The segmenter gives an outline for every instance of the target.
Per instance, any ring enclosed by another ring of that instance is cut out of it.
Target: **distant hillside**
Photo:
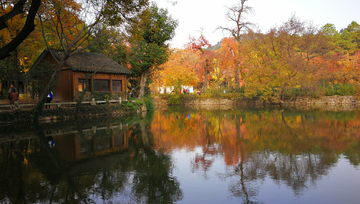
[[[221,45],[223,41],[223,38],[221,41],[214,45],[206,49],[209,50],[215,51],[219,49],[220,49]]]

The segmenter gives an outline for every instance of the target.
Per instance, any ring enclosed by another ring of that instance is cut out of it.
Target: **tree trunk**
[[[205,73],[204,76],[205,74],[204,85],[204,91],[206,91],[208,87],[208,59],[206,59],[206,63],[204,69]]]
[[[204,85],[204,91],[206,91],[208,87],[208,77],[207,70],[205,70],[205,74]]]
[[[68,57],[67,55],[64,55],[60,60],[53,74],[52,75],[50,80],[44,90],[40,97],[38,102],[35,108],[33,109],[34,113],[34,117],[35,121],[37,121],[39,116],[40,116],[43,109],[46,98],[49,92],[53,90],[54,86],[57,81],[61,71]]]
[[[238,169],[240,172],[240,180],[241,188],[243,195],[245,195],[246,204],[250,202],[249,198],[249,194],[247,189],[246,187],[244,175],[245,154],[245,153],[243,141],[241,130],[241,119],[240,115],[236,115],[236,127],[237,137],[240,148],[240,161],[238,165]]]
[[[238,141],[242,140],[241,124],[241,117],[240,115],[236,115],[236,128],[237,138],[240,140]]]
[[[15,48],[13,52],[14,58],[14,65],[13,74],[12,72],[11,76],[12,74],[13,84],[17,92],[19,92],[19,86],[18,88],[19,80],[19,71],[20,73],[18,58],[18,48]],[[16,30],[16,34],[18,33]]]
[[[239,69],[235,69],[235,89],[239,89],[240,87],[239,82],[240,70]]]
[[[208,132],[210,132],[209,128],[210,130],[209,118],[208,120],[207,116],[205,116],[206,130],[206,137],[207,145],[211,146],[209,145],[211,144],[210,141],[210,133]]]
[[[147,80],[148,72],[150,71],[144,71],[143,73],[142,71],[140,82],[140,89],[138,97],[138,99],[140,99],[144,96],[145,88]]]

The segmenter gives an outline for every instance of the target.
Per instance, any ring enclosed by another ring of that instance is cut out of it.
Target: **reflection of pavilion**
[[[48,137],[50,136],[54,138],[56,146],[55,146],[59,151],[64,159],[70,162],[73,162],[81,160],[98,156],[108,155],[114,153],[126,150],[128,147],[127,139],[128,137],[128,129],[127,125],[118,124],[112,126],[102,127],[98,127],[94,126],[88,129],[84,129],[80,131],[77,130],[73,131],[48,131],[46,135]]]

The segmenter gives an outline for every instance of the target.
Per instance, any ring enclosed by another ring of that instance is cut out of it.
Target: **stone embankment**
[[[317,108],[319,108],[323,110],[329,110],[334,111],[343,110],[341,111],[348,110],[352,110],[359,109],[360,107],[360,101],[358,97],[352,96],[323,96],[318,98],[304,97],[299,97],[291,100],[285,101],[283,105],[286,107],[300,107],[304,109]]]
[[[185,99],[184,101],[184,105],[188,107],[190,107],[194,109],[199,109],[214,110],[212,109],[221,110],[226,110],[234,108],[236,99]],[[159,97],[155,97],[154,100],[154,105],[156,109],[162,109],[167,108],[168,103],[167,99],[164,99]]]
[[[293,99],[285,101],[284,104],[295,105],[356,105],[360,102],[358,98],[359,97],[349,96],[324,96],[322,97],[317,98],[305,97],[300,97]]]
[[[358,109],[360,106],[360,101],[358,97],[352,96],[324,96],[319,98],[303,97],[299,97],[284,101],[283,103],[275,103],[244,99],[184,99],[184,105],[197,109],[220,109],[227,109],[232,108],[237,105],[267,105],[274,104],[272,105],[280,104],[286,107],[320,108],[330,110],[349,110]],[[167,106],[167,100],[159,97],[154,97],[154,104],[156,108],[163,108]]]
[[[213,109],[218,110],[229,110],[233,109],[236,104],[236,100],[234,99],[194,99],[190,100],[186,100],[185,102],[185,105],[194,109],[198,109],[213,110]]]

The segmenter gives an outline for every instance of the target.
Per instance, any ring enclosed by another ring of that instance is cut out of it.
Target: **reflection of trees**
[[[243,135],[241,130],[241,126],[242,118],[240,114],[238,114],[233,118],[235,119],[236,133],[237,138],[236,139],[237,143],[240,148],[240,160],[238,164],[234,169],[234,170],[227,173],[219,177],[223,179],[229,178],[231,179],[229,185],[229,190],[233,196],[242,198],[244,203],[255,203],[254,198],[258,193],[258,189],[253,181],[260,178],[254,179],[249,179],[247,170],[250,170],[247,167],[248,161],[246,160],[247,154],[244,149],[244,140]],[[255,172],[250,171],[253,173]]]
[[[148,132],[148,124],[140,123],[138,128],[134,128],[131,137],[133,142],[132,146],[134,147],[134,154],[131,163],[131,167],[133,175],[132,185],[132,193],[137,203],[174,203],[181,200],[183,196],[180,188],[180,184],[175,177],[172,176],[173,165],[170,156],[164,153],[160,150],[154,150],[152,142],[152,136],[151,132]],[[141,135],[142,141],[135,139]]]
[[[0,202],[15,202],[18,200],[20,203],[24,202],[24,194],[23,171],[22,166],[24,157],[22,149],[16,149],[14,145],[20,145],[19,143],[15,144],[15,142],[11,143],[3,143],[1,147],[1,151],[0,166],[1,166],[0,177],[1,182],[0,189]],[[14,189],[10,192],[9,189]]]
[[[244,203],[260,202],[254,199],[258,192],[260,183],[258,183],[268,176],[279,185],[284,184],[292,188],[295,194],[299,195],[302,191],[308,187],[308,183],[315,185],[317,180],[319,180],[322,176],[326,175],[329,169],[333,165],[328,163],[328,159],[323,157],[323,155],[308,154],[300,155],[287,155],[275,152],[264,151],[253,153],[247,157],[245,162],[240,162],[237,166],[223,174],[219,174],[221,179],[229,179],[229,190],[233,196],[242,198]],[[336,156],[335,154],[333,159],[336,160]]]
[[[315,112],[307,113],[275,110],[275,111],[247,111],[228,113],[219,112],[202,114],[189,113],[191,117],[182,117],[157,115],[156,119],[144,120],[132,126],[130,143],[133,153],[120,154],[116,153],[106,156],[99,156],[91,152],[85,152],[86,160],[70,162],[63,162],[58,144],[52,150],[49,146],[41,128],[34,128],[33,136],[38,135],[35,139],[22,140],[18,143],[2,142],[0,146],[0,182],[0,202],[25,203],[39,202],[45,203],[98,202],[111,200],[118,197],[133,198],[129,202],[152,203],[174,203],[183,197],[179,182],[172,174],[173,164],[169,155],[165,153],[173,148],[190,148],[201,147],[202,153],[194,157],[193,170],[206,174],[217,156],[222,154],[229,170],[218,176],[229,181],[229,191],[232,196],[241,198],[244,203],[258,202],[256,199],[261,181],[267,176],[280,185],[285,185],[291,188],[295,194],[299,194],[310,185],[315,185],[318,180],[322,178],[337,161],[341,154],[345,155],[354,166],[359,165],[360,156],[360,116],[352,115],[348,118],[347,113],[333,115],[329,113]],[[96,141],[105,141],[114,130],[97,130],[96,134],[90,131],[82,134],[82,127],[75,126],[81,138],[81,142],[94,149]],[[87,129],[92,127],[94,123],[87,123]],[[106,128],[108,123],[100,125]]]
[[[216,124],[218,129],[212,128],[211,127],[212,131],[210,129],[211,125],[209,118],[205,115],[204,117],[205,129],[203,132],[205,133],[204,138],[205,142],[201,145],[202,151],[201,153],[197,153],[194,158],[191,162],[192,170],[193,173],[197,171],[199,171],[203,172],[204,179],[208,179],[208,177],[207,173],[212,165],[214,161],[214,157],[219,154],[219,145],[216,144],[222,137],[220,121],[220,116],[218,116],[218,120],[217,123],[214,119],[213,123]],[[217,139],[215,135],[219,135],[217,137]]]
[[[314,126],[313,122],[306,121],[305,117],[301,116],[298,118],[285,118],[283,111],[277,115],[273,113],[274,116],[270,117],[266,114],[259,117],[251,115],[247,115],[247,128],[250,133],[244,140],[240,127],[240,122],[239,118],[235,123],[238,139],[238,144],[241,149],[240,159],[238,165],[224,174],[219,175],[223,179],[230,179],[229,189],[232,194],[237,197],[241,197],[245,203],[256,202],[251,198],[257,195],[258,188],[255,182],[263,180],[267,175],[279,184],[284,184],[292,188],[295,194],[299,194],[307,187],[308,183],[315,185],[317,180],[326,175],[328,171],[337,160],[339,154],[332,151],[325,145],[327,140],[319,139],[318,136],[313,134],[315,127],[319,128],[318,124]],[[324,146],[319,150],[318,145]],[[282,145],[287,147],[283,149]]]
[[[67,202],[63,199],[68,195],[60,191],[60,186],[64,187],[61,183],[62,180],[66,179],[66,172],[64,169],[55,152],[47,149],[50,148],[43,133],[36,139],[32,139],[32,142],[24,141],[20,141],[18,145],[20,146],[21,152],[16,152],[15,154],[8,150],[7,143],[2,143],[2,151],[1,160],[2,164],[11,164],[15,162],[17,165],[5,165],[6,167],[5,171],[2,171],[1,177],[2,185],[7,188],[2,189],[3,194],[0,197],[0,201],[4,201],[9,200],[13,203],[26,203],[45,202],[49,203],[54,202]],[[77,194],[77,198],[82,198],[82,194]],[[10,185],[6,185],[7,182]]]
[[[272,178],[276,183],[285,185],[291,188],[295,194],[299,194],[310,185],[315,185],[318,180],[322,178],[337,161],[340,155],[344,154],[353,165],[358,165],[360,160],[360,115],[349,112],[336,113],[330,112],[299,112],[283,110],[257,110],[253,111],[243,110],[244,111],[222,112],[213,112],[191,113],[191,120],[181,120],[181,123],[192,129],[192,133],[182,126],[177,126],[180,122],[169,113],[165,123],[162,127],[167,130],[160,139],[156,137],[157,146],[164,148],[174,148],[201,147],[202,153],[196,155],[191,165],[194,171],[201,171],[206,175],[216,155],[223,154],[226,165],[235,167],[219,177],[230,180],[229,189],[232,195],[239,197],[246,203],[254,202],[260,185],[259,182],[266,177]],[[157,136],[158,131],[153,129],[154,136]],[[167,146],[162,145],[163,141],[167,141]],[[226,113],[227,117],[218,117]],[[196,123],[196,127],[191,126]]]

